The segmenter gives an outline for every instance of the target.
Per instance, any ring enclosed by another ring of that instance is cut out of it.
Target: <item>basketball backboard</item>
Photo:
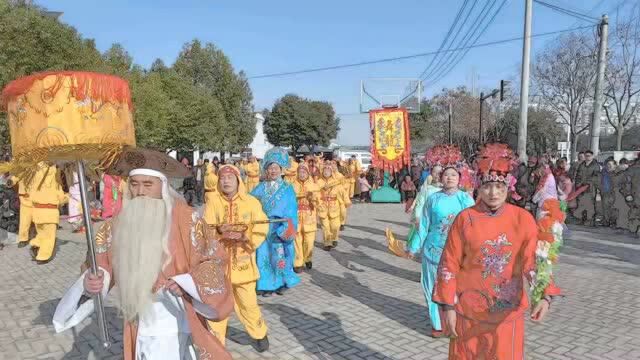
[[[413,78],[369,78],[361,81],[360,94],[360,113],[367,113],[371,110],[390,107],[405,107],[409,113],[414,113],[420,112],[420,104],[423,90],[421,80]]]

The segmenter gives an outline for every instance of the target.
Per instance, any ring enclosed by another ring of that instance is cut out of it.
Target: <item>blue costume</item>
[[[416,197],[413,207],[413,209],[410,220],[410,229],[407,238],[407,249],[414,248],[419,249],[427,236],[427,229],[424,223],[423,216],[423,210],[429,197],[433,194],[441,190],[440,186],[424,183]]]
[[[439,262],[448,234],[449,229],[458,213],[465,209],[474,205],[475,203],[472,197],[467,193],[461,190],[458,190],[450,194],[443,191],[437,192],[429,196],[423,210],[421,225],[425,228],[427,233],[426,238],[419,242],[415,241],[409,244],[408,251],[415,255],[422,247],[422,284],[424,293],[429,309],[429,315],[433,330],[441,331],[442,327],[438,310],[438,305],[432,301],[432,294]]]
[[[286,219],[286,222],[274,223],[270,224],[269,231],[265,240],[256,251],[256,259],[260,274],[256,287],[257,291],[275,291],[282,288],[292,288],[300,282],[300,278],[293,272],[293,264],[295,256],[294,243],[298,222],[296,197],[293,187],[281,179],[274,181],[263,181],[250,193],[261,202],[263,210],[270,220],[277,219]],[[285,170],[289,164],[287,151],[280,148],[274,148],[267,152],[263,161],[263,173],[270,164],[276,163]]]

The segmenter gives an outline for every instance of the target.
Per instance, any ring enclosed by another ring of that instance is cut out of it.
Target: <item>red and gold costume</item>
[[[461,212],[452,224],[439,266],[432,300],[437,303],[454,308],[457,314],[456,330],[458,337],[450,340],[449,359],[463,360],[482,359],[524,359],[524,315],[529,306],[525,281],[536,287],[536,251],[538,240],[538,228],[533,216],[519,207],[506,203],[496,211],[491,211],[480,200],[476,205]],[[503,182],[508,185],[511,177],[509,173],[511,152],[506,146],[490,144],[481,151],[478,167],[482,182]]]

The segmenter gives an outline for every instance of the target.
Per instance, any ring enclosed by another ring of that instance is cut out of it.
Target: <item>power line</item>
[[[521,37],[516,37],[499,40],[477,44],[465,47],[460,47],[443,51],[433,51],[409,55],[389,58],[385,58],[360,62],[307,69],[294,71],[259,75],[247,77],[250,79],[255,79],[281,77],[301,74],[349,68],[383,63],[394,62],[435,55],[445,52],[453,52],[502,44],[521,40],[524,38],[520,36]],[[592,24],[587,26],[575,27],[567,29],[531,35],[533,37],[543,37],[568,32],[590,28],[594,28]]]
[[[460,17],[466,6],[469,0],[464,0],[464,1],[457,14],[453,22],[440,46],[437,51],[441,51],[448,40],[453,30],[457,25],[459,21]],[[421,78],[431,67],[437,57],[438,56],[434,56],[431,60],[427,66],[423,71],[417,78]],[[475,2],[474,5],[475,7]]]
[[[467,37],[472,30],[476,25],[479,19],[484,13],[487,9],[489,5],[489,0],[484,5],[479,14],[474,21],[466,31],[461,40],[456,44],[454,44],[455,38],[449,46],[449,49],[453,47],[453,46],[458,47],[468,45],[464,43],[464,42]],[[421,76],[422,79],[426,79],[432,76],[436,72],[442,68],[443,64],[447,63],[453,54],[449,53],[442,57],[436,66],[427,73]],[[473,9],[473,7],[468,14],[462,27],[465,25],[470,16]],[[497,0],[493,0],[494,3]],[[459,30],[458,34],[461,32]]]
[[[532,0],[536,3],[560,13],[577,18],[581,20],[592,21],[598,21],[598,19],[585,14],[584,14],[571,10],[555,5],[545,2],[541,0]]]
[[[480,31],[482,25],[489,15],[498,1],[494,0],[488,8],[486,8],[487,11],[480,15],[472,25],[473,30],[468,33],[463,40],[462,46],[474,45],[484,33],[488,27],[495,19],[497,15],[507,1],[503,0],[502,2],[490,19]],[[435,71],[428,77],[424,80],[433,79],[440,79],[448,74],[464,57],[468,51],[464,52],[464,54],[461,52],[449,55],[449,61],[442,66],[438,71]],[[461,53],[463,57],[459,57]]]
[[[471,7],[467,13],[462,23],[458,29],[455,35],[449,44],[446,50],[450,50],[455,44],[456,40],[461,32],[465,26],[478,1],[474,0],[474,1]],[[425,69],[419,77],[420,78],[422,78],[428,75],[427,71],[433,71],[433,67],[432,69]],[[442,62],[442,58],[439,58],[439,61],[436,63],[435,68],[439,67]],[[437,58],[439,56],[435,56],[432,60],[432,62]],[[458,47],[459,45],[461,43],[458,43]]]

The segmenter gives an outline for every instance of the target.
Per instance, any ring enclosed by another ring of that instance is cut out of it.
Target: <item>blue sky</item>
[[[251,76],[414,54],[437,50],[464,0],[397,0],[393,1],[371,0],[269,0],[186,0],[178,1],[156,0],[65,1],[35,0],[37,4],[52,10],[64,12],[62,21],[75,27],[83,36],[95,39],[99,49],[104,52],[114,41],[123,44],[137,63],[147,67],[157,58],[172,64],[183,44],[195,38],[214,43],[229,56],[236,70],[243,70]],[[362,79],[374,77],[417,77],[431,58],[425,57],[410,60],[346,69],[276,78],[254,79],[250,81],[256,110],[271,106],[276,99],[288,93],[331,102],[341,116],[341,131],[338,136],[339,143],[351,145],[368,143],[368,121],[366,115],[359,115],[359,86]],[[475,68],[480,88],[496,87],[500,79],[518,78],[522,41],[488,47],[472,49],[448,76],[436,84],[425,84],[427,96],[444,87],[469,86],[471,69]],[[522,35],[524,4],[523,0],[509,0],[501,12],[479,42],[488,42]],[[533,34],[565,29],[586,23],[534,4]],[[554,4],[572,8],[596,17],[626,0],[546,0]],[[533,39],[533,57],[548,42],[554,37]]]

